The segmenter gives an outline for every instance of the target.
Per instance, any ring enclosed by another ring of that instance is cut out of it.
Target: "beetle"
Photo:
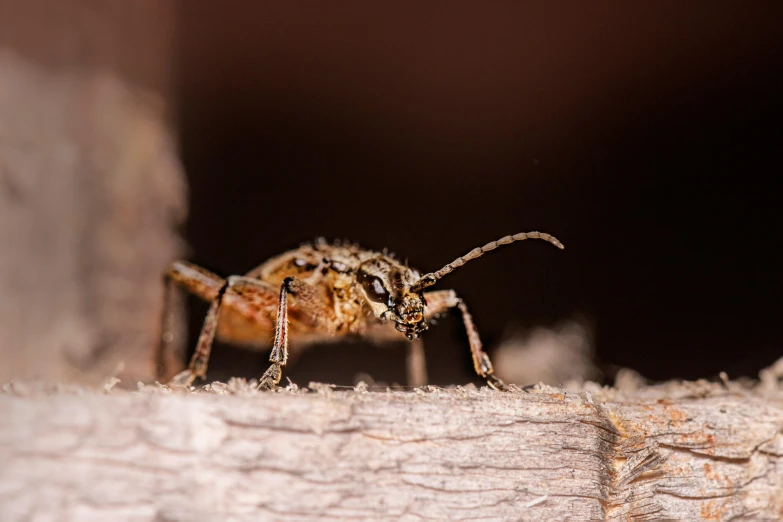
[[[506,386],[494,373],[492,363],[484,350],[476,327],[465,303],[453,290],[424,291],[452,271],[500,246],[531,238],[544,240],[561,249],[564,245],[554,237],[542,232],[527,232],[507,236],[474,249],[434,272],[424,274],[400,262],[391,255],[362,248],[355,244],[317,240],[268,260],[245,275],[223,278],[187,261],[175,261],[166,269],[161,342],[156,356],[159,368],[174,344],[175,307],[173,299],[175,288],[182,288],[211,303],[188,368],[173,377],[169,383],[190,386],[196,378],[205,378],[212,343],[216,336],[224,341],[252,347],[268,346],[270,337],[274,335],[269,360],[271,364],[259,381],[259,389],[274,389],[281,380],[283,368],[289,361],[289,337],[299,342],[291,346],[304,346],[312,342],[355,335],[381,341],[396,338],[401,334],[410,341],[416,341],[429,326],[431,320],[454,308],[460,311],[467,334],[475,371],[494,389],[503,390]],[[409,355],[409,375],[423,375],[423,353],[418,357]]]

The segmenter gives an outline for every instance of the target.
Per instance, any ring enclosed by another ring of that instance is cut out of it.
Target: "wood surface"
[[[0,402],[0,520],[243,520],[484,520],[488,521],[551,520],[778,520],[783,518],[783,392],[774,374],[759,384],[687,382],[619,391],[588,383],[578,392],[545,386],[502,393],[483,388],[428,388],[406,391],[354,389],[336,390],[326,385],[267,393],[256,392],[239,379],[189,391],[139,385],[139,392],[114,389],[109,381],[104,390],[19,383],[6,384]]]

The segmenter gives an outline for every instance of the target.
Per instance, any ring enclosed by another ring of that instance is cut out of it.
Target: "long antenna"
[[[495,249],[500,246],[509,244],[519,241],[529,239],[541,239],[546,241],[561,249],[564,248],[563,244],[553,236],[544,232],[532,231],[534,232],[520,233],[506,236],[500,239],[491,242],[479,248],[475,248],[465,255],[446,265],[438,271],[426,274],[419,278],[411,287],[411,292],[418,292],[423,289],[433,285],[440,279],[466,263],[481,256],[487,252]]]

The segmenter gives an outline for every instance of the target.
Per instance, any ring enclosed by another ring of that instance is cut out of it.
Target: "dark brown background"
[[[630,366],[651,378],[753,375],[783,353],[780,198],[772,183],[781,175],[783,6],[780,2],[593,3],[566,10],[549,3],[413,3],[387,10],[377,3],[310,4],[306,3],[180,2],[175,45],[175,110],[184,164],[191,183],[191,217],[184,232],[192,247],[190,258],[222,274],[245,272],[270,256],[317,236],[346,237],[373,248],[388,247],[424,270],[435,269],[473,247],[508,233],[540,229],[554,234],[568,246],[564,252],[531,243],[506,248],[460,270],[442,282],[460,292],[470,304],[486,343],[492,348],[509,330],[580,317],[593,325],[599,360],[609,375],[614,365]],[[352,346],[312,351],[286,374],[301,384],[312,378],[349,384],[359,370],[390,381],[404,379],[402,350],[373,350]],[[426,342],[432,381],[441,384],[470,380],[467,344],[458,321],[451,320],[430,331]],[[215,350],[214,376],[257,375],[265,368],[265,356],[228,349]],[[195,306],[192,321],[201,321],[204,309]]]
[[[409,3],[385,10],[380,5],[182,1],[0,0],[0,354],[0,379],[37,376],[105,378],[123,360],[127,384],[149,377],[160,300],[159,272],[178,248],[170,227],[184,218],[183,177],[190,182],[190,217],[182,231],[191,246],[189,258],[223,274],[243,272],[273,255],[317,236],[350,238],[372,248],[388,247],[422,269],[435,269],[471,248],[508,233],[538,229],[553,233],[567,245],[565,253],[533,241],[502,250],[467,266],[442,282],[467,298],[490,351],[512,333],[575,319],[591,327],[601,367],[609,378],[617,366],[629,366],[652,378],[751,375],[783,354],[780,192],[773,188],[782,166],[783,6],[780,2],[615,4],[596,2],[564,10],[547,3]],[[387,381],[404,380],[402,345],[386,350],[347,345],[310,352],[287,374],[300,384],[312,379],[349,383],[360,370]],[[428,332],[426,344],[434,383],[464,383],[472,378],[463,328],[453,319]],[[215,352],[214,379],[236,374],[258,377],[266,357],[223,347]],[[205,309],[192,304],[191,336],[198,331]]]

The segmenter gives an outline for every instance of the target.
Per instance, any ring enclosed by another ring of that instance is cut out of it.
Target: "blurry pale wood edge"
[[[0,362],[0,383],[12,378],[38,378],[98,383],[108,374],[116,373],[129,382],[153,376],[152,352],[162,300],[161,274],[168,262],[182,254],[183,246],[175,230],[186,216],[186,185],[170,123],[172,119],[171,37],[175,14],[173,1],[96,3],[79,0],[20,2],[0,0]]]
[[[191,391],[139,384],[138,391],[112,389],[112,380],[102,390],[18,382],[6,384],[0,397],[0,520],[154,520],[158,521],[279,520],[488,520],[492,521],[591,520],[783,520],[783,387],[780,382],[782,361],[758,383],[718,382],[681,382],[624,390],[587,383],[578,392],[541,385],[527,392],[517,389],[502,394],[485,388],[424,388],[411,391],[344,389],[311,383],[310,390],[291,388],[274,393],[259,393],[242,380],[211,384]]]

